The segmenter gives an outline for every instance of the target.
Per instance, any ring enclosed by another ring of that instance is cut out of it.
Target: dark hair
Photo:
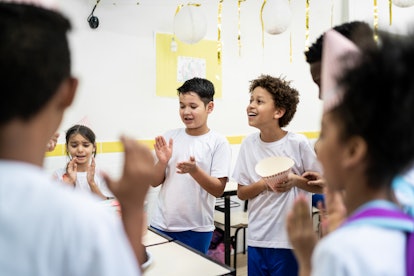
[[[86,139],[96,147],[96,136],[94,132],[88,127],[83,125],[74,125],[66,131],[66,138],[65,136],[66,142],[66,148],[68,148],[68,144],[71,137],[77,134],[79,134]],[[94,153],[94,156],[96,156],[96,150]]]
[[[185,81],[183,85],[177,89],[178,93],[178,95],[187,93],[192,92],[196,93],[204,103],[206,106],[210,101],[214,101],[214,96],[215,92],[213,83],[207,79],[195,77],[186,81]]]
[[[283,77],[276,78],[269,75],[261,75],[260,77],[250,82],[249,93],[252,93],[256,87],[261,87],[267,90],[272,96],[274,102],[275,108],[281,108],[285,109],[285,113],[279,120],[279,126],[284,127],[288,125],[296,112],[297,106],[299,102],[299,95],[298,91],[290,86],[290,81],[286,81]]]
[[[370,187],[375,188],[385,185],[390,185],[392,178],[403,172],[411,166],[414,159],[414,80],[413,76],[414,68],[414,36],[402,37],[392,36],[388,34],[380,34],[380,46],[364,51],[359,64],[354,68],[345,73],[339,83],[344,91],[343,101],[331,111],[334,117],[340,122],[342,131],[341,138],[345,140],[352,136],[360,136],[365,140],[368,148],[366,173]]]
[[[1,87],[3,98],[0,102],[0,126],[15,118],[28,120],[34,115],[53,97],[62,81],[70,75],[70,54],[66,34],[70,27],[69,21],[60,14],[56,12],[31,5],[8,3],[2,2],[0,6],[0,73]]]
[[[347,22],[336,26],[332,28],[350,40],[360,48],[364,48],[369,47],[374,43],[375,43],[373,31],[367,23],[360,21],[353,21],[351,22]],[[311,45],[307,51],[305,51],[306,61],[309,63],[320,62],[322,58],[323,46],[323,40],[324,34],[320,35],[316,41]]]

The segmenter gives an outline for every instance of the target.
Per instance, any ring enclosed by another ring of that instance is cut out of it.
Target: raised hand
[[[77,176],[77,168],[76,157],[73,157],[67,165],[66,172],[63,176],[63,181],[73,186],[77,185],[76,184]]]
[[[191,156],[189,161],[179,162],[176,167],[177,169],[177,173],[181,174],[190,173],[196,169],[196,164],[195,157],[193,156]]]
[[[296,198],[291,210],[288,214],[287,219],[287,229],[288,235],[290,242],[293,246],[294,253],[298,261],[300,269],[300,275],[310,275],[311,263],[311,256],[318,239],[316,233],[314,232],[312,219],[310,214],[309,203],[304,195],[300,195]]]
[[[94,177],[95,179],[95,170],[96,166],[95,159],[96,158],[92,157],[91,164],[88,165],[87,170],[87,180],[89,185],[90,185],[95,182]]]
[[[157,136],[155,139],[154,149],[159,162],[163,164],[167,164],[170,159],[172,155],[173,145],[173,140],[169,138],[169,142],[167,145],[165,138],[162,136]]]
[[[58,136],[59,138],[59,134],[57,131],[50,139],[46,147],[46,151],[50,152],[54,150],[57,144]]]

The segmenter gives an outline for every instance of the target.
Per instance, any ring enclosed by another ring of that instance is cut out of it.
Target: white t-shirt
[[[77,172],[77,177],[76,181],[75,190],[83,192],[92,193],[92,192],[88,183],[87,178],[87,172]],[[108,197],[113,197],[113,194],[111,193],[104,180],[100,175],[100,171],[96,168],[94,179],[97,186],[100,190],[102,194]],[[62,168],[57,170],[53,173],[53,178],[60,181],[61,182],[63,182],[63,176],[66,172],[66,168]]]
[[[190,160],[190,156],[194,156],[198,167],[211,176],[218,178],[228,177],[231,163],[231,150],[227,139],[222,135],[211,130],[206,134],[199,136],[191,136],[186,133],[184,128],[172,130],[167,132],[164,137],[168,142],[171,137],[173,140],[173,151],[172,156],[168,163],[165,181],[161,186],[158,196],[158,199],[153,211],[151,225],[164,231],[177,232],[190,230],[200,232],[214,231],[214,208],[216,198],[205,190],[192,178],[190,174],[177,174],[176,163]]]
[[[122,226],[121,220],[114,213],[109,212],[91,197],[78,193],[63,185],[58,185],[40,168],[27,163],[7,161],[1,160],[0,166],[0,274],[18,276],[66,276],[140,275],[139,267]]]
[[[318,162],[314,151],[307,138],[303,135],[289,132],[281,139],[277,141],[269,143],[263,142],[260,138],[260,133],[256,132],[246,137],[242,143],[232,176],[240,185],[249,185],[260,180],[261,177],[255,172],[255,167],[258,162],[264,158],[272,156],[287,156],[294,160],[295,164],[291,171],[298,175],[302,175],[306,171],[314,171],[321,172],[321,168]],[[300,193],[306,195],[311,203],[311,193],[307,192],[296,187],[284,193],[276,193],[272,191],[264,191],[255,197],[249,200],[249,229],[247,237],[247,244],[251,246],[269,248],[292,248],[287,236],[285,220],[287,214],[291,208],[295,198]]]
[[[332,275],[339,276],[369,276],[373,275],[390,276],[406,276],[405,265],[405,250],[406,236],[403,231],[392,230],[375,226],[358,224],[356,225],[348,225],[340,228],[334,231],[319,241],[312,255],[312,275],[319,276],[328,276]]]

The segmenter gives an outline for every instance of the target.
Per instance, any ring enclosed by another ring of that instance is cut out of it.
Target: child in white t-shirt
[[[290,209],[296,197],[301,193],[310,199],[312,193],[322,193],[320,185],[309,185],[307,178],[300,176],[306,171],[312,171],[321,172],[314,150],[307,138],[303,135],[287,131],[282,128],[289,124],[295,113],[299,99],[299,92],[291,87],[289,82],[281,78],[277,78],[267,75],[263,75],[251,82],[250,89],[250,102],[247,108],[248,124],[261,130],[246,137],[242,143],[232,176],[238,183],[238,197],[243,200],[249,200],[249,229],[247,238],[248,252],[248,275],[297,275],[297,264],[288,239],[285,227],[285,216]],[[255,171],[255,166],[260,160],[271,156],[285,156],[294,160],[294,165],[287,181],[279,185],[275,193],[266,183]]]
[[[208,116],[213,110],[214,85],[208,80],[199,78],[193,78],[185,82],[178,90],[179,102],[180,106],[179,111],[181,119],[186,127],[168,131],[162,136],[155,137],[155,150],[158,160],[156,167],[158,177],[154,187],[161,185],[156,206],[152,215],[151,226],[203,253],[207,253],[214,230],[214,211],[216,198],[222,195],[229,175],[231,160],[231,150],[227,139],[222,135],[210,129],[207,125]]]
[[[103,199],[109,199],[113,197],[100,173],[96,168],[95,158],[96,154],[96,135],[90,128],[84,125],[74,125],[66,131],[66,151],[70,160],[64,168],[56,170],[53,175],[54,178],[72,186],[77,190],[94,194]]]

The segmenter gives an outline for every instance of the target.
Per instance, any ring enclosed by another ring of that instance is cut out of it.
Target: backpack
[[[368,208],[356,214],[351,216],[347,219],[346,223],[364,219],[372,224],[388,228],[403,230],[407,234],[406,249],[406,271],[408,276],[414,276],[414,218],[405,214],[401,210],[396,210],[381,208],[375,207],[377,208]]]

